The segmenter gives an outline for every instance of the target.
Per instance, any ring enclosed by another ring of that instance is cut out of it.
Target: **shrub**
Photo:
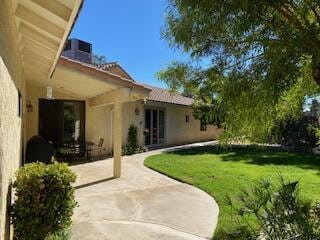
[[[51,235],[57,234],[70,226],[71,222],[71,217],[76,204],[74,197],[74,188],[71,184],[75,182],[76,177],[74,173],[70,170],[66,164],[54,162],[55,163],[47,165],[38,162],[27,164],[18,170],[16,176],[16,180],[14,184],[16,200],[12,208],[12,221],[14,225],[15,233],[18,240],[43,240]]]
[[[299,194],[298,181],[290,182],[286,182],[281,176],[279,186],[275,186],[269,181],[263,180],[249,191],[244,191],[239,197],[240,207],[235,207],[234,201],[227,196],[227,203],[231,206],[232,210],[237,212],[242,218],[242,225],[238,219],[233,219],[237,226],[235,232],[221,234],[221,239],[263,239],[267,240],[272,239],[320,239],[320,211],[319,206],[314,206],[311,201],[300,199]],[[250,218],[257,219],[258,225],[250,224]]]
[[[47,237],[45,240],[69,240],[70,238],[70,233],[68,229],[64,229],[64,230],[57,232],[53,234],[51,234],[48,236]]]
[[[133,125],[130,125],[129,129],[128,130],[127,142],[129,146],[133,147],[131,148],[136,148],[138,146],[137,141],[138,143],[137,138],[137,127]]]
[[[146,147],[142,147],[138,145],[137,134],[137,127],[133,125],[130,125],[129,130],[128,128],[127,144],[122,147],[122,155],[130,155],[147,151],[147,149]]]
[[[317,118],[313,116],[303,116],[297,120],[289,120],[282,126],[280,130],[282,137],[282,144],[293,148],[297,150],[309,151],[313,148],[318,144],[319,136],[317,136],[317,130],[320,126]]]
[[[133,154],[140,153],[148,151],[148,148],[144,146],[139,146],[135,148],[130,147],[129,145],[126,145],[122,147],[122,155],[131,155]]]

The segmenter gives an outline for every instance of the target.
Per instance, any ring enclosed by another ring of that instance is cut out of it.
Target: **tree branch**
[[[317,11],[316,7],[311,7],[312,11],[314,14],[317,20],[318,24],[319,26],[320,24],[320,16],[318,12]]]
[[[241,61],[239,61],[232,65],[227,66],[220,71],[223,72],[231,69],[240,65],[241,64],[243,64],[251,60],[253,60],[261,57],[265,54],[263,53],[262,53],[255,55],[244,59]]]

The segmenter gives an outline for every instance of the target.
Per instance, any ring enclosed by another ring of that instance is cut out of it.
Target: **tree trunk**
[[[316,83],[320,86],[320,65],[318,65],[314,67],[313,70],[313,77]]]

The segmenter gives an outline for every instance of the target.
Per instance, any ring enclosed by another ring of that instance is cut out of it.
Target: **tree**
[[[269,0],[246,0],[242,1],[234,0],[168,0],[168,6],[166,14],[166,24],[162,30],[162,34],[172,47],[178,48],[190,54],[190,62],[174,62],[165,70],[158,73],[159,78],[168,84],[171,89],[191,93],[196,99],[194,108],[196,112],[202,112],[201,117],[209,120],[213,123],[222,123],[226,130],[224,134],[225,139],[240,137],[257,141],[263,141],[271,134],[281,121],[298,116],[302,112],[302,108],[305,98],[319,93],[320,85],[320,1],[310,0]],[[203,59],[210,62],[209,66],[204,67],[197,63]],[[206,111],[202,113],[203,106],[207,106]]]
[[[93,54],[92,59],[92,64],[95,66],[99,66],[107,63],[106,57],[103,55]]]

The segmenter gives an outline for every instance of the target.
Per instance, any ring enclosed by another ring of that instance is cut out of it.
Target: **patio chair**
[[[102,149],[103,151],[102,146],[103,148],[104,139],[102,138],[101,137],[97,145],[93,145],[89,147],[88,153],[92,161],[92,155],[93,157],[92,153],[97,153],[98,157],[100,158],[102,154]]]

